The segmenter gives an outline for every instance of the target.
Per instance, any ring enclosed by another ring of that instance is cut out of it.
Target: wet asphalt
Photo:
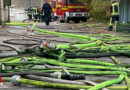
[[[49,41],[52,43],[59,44],[66,44],[68,42],[74,42],[78,40],[72,39],[61,37],[44,37],[44,34],[43,36],[39,38],[38,36],[36,39],[36,35],[42,34],[38,32],[29,33],[29,35],[33,37],[29,37],[25,35],[27,34],[26,28],[18,26],[7,26],[3,28],[0,28],[0,44],[4,44],[11,45],[21,50],[23,50],[28,47],[31,47],[31,44],[30,46],[26,45],[18,45],[6,43],[2,42],[7,39],[33,39],[37,40],[42,39]],[[88,35],[92,33],[92,30],[95,30],[95,28],[91,28],[91,27],[89,28],[75,27],[80,24],[72,24],[74,23],[69,24],[65,23],[51,22],[50,26],[45,26],[45,24],[43,23],[38,23],[36,27],[42,29],[44,29],[50,31],[56,31],[66,33],[70,33],[82,35]],[[58,89],[48,89],[40,87],[37,87],[32,85],[28,85],[14,86],[9,82],[5,82],[4,85],[4,87],[0,87],[0,90],[4,89],[5,90],[60,90]],[[107,80],[111,80],[116,78],[119,76],[113,75],[100,76],[90,75],[86,75],[86,79],[92,81],[99,83],[100,83]],[[125,63],[130,63],[130,58],[128,57],[123,56],[120,56],[116,57],[122,64]],[[109,57],[104,57],[100,58],[86,58],[88,59],[102,61],[114,63]],[[0,47],[0,51],[6,50],[10,52],[15,55],[17,55],[17,53],[12,49],[4,47]],[[110,32],[107,32],[106,29],[103,29],[102,32],[117,35],[123,35],[128,33],[118,33],[114,31]],[[126,85],[125,82],[121,82],[123,83],[117,84],[120,85]],[[4,57],[4,55],[8,55],[11,53],[2,53]],[[96,32],[94,33],[98,33],[100,32]],[[90,28],[92,29],[90,31]],[[65,41],[67,42],[62,42]],[[23,43],[25,42],[20,42]]]

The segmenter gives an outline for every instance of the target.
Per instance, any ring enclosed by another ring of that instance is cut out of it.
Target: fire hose
[[[122,73],[119,77],[119,78],[111,80],[106,81],[97,85],[96,85],[93,87],[87,90],[100,90],[100,89],[105,87],[111,85],[119,83],[124,79],[125,75],[123,74]]]
[[[95,69],[108,70],[114,70],[121,71],[125,71],[129,72],[129,70],[121,68],[122,67],[114,67],[104,66],[100,66],[94,65],[96,66],[91,65],[87,65],[86,67],[86,65],[72,64],[62,62],[51,59],[47,59],[38,57],[33,57],[35,58],[34,61],[38,62],[36,61],[41,61],[39,62],[43,64],[47,63],[45,64],[50,64],[59,66],[63,66],[73,68],[87,69]],[[20,61],[21,60],[17,59],[16,60],[8,62],[9,63],[16,63]]]
[[[64,66],[72,68],[77,68],[73,65],[77,65],[78,68],[85,69],[89,68],[90,69],[100,69],[105,70],[103,69],[107,70],[111,70],[116,71],[114,70],[118,71],[120,72],[121,75],[119,78],[119,79],[114,80],[110,81],[107,81],[98,85],[97,84],[94,88],[93,86],[94,89],[89,89],[92,90],[96,90],[98,88],[102,88],[104,85],[105,83],[105,86],[115,84],[113,83],[117,83],[121,81],[122,81],[123,77],[122,74],[121,73],[128,72],[130,71],[128,70],[120,67],[117,69],[116,67],[112,67],[104,66],[106,67],[100,66],[94,66],[98,68],[94,68],[90,66],[92,65],[88,65],[87,67],[83,65],[82,66],[80,65],[75,64],[71,64],[60,62],[56,62],[52,60],[47,61],[49,62],[44,61],[43,64],[44,62],[47,63],[54,65]],[[85,40],[93,40],[95,41],[96,39],[89,37],[90,38],[86,37],[82,37],[77,35],[68,34],[64,34],[55,32],[41,31],[41,30],[34,27],[35,29],[41,32],[47,33],[56,34],[63,36],[72,37],[70,38],[76,37],[76,39],[81,40],[82,38],[83,42]],[[105,50],[109,50],[117,53],[124,54],[129,56],[130,54],[128,48],[129,50],[129,46],[126,48],[124,48],[126,45],[124,45],[123,49],[122,50],[122,46],[120,47],[113,46],[110,48]],[[71,47],[86,48],[87,45],[89,47],[94,46],[94,45],[97,46],[97,42],[96,45],[95,45],[95,43],[90,43],[92,44],[82,45],[76,45],[76,46],[74,45]],[[107,39],[100,39],[104,42],[105,42],[117,40],[120,38],[112,36],[115,38],[112,38],[108,36],[108,37],[105,38]],[[64,49],[70,49],[70,46],[66,45],[64,46],[60,45],[62,46],[58,45],[60,46],[56,49],[62,48],[62,49],[66,48]],[[99,49],[102,51],[104,51],[104,49]],[[122,72],[119,71],[123,71],[124,72]],[[91,62],[94,63],[96,62]]]

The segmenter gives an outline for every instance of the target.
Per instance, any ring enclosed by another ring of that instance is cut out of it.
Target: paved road
[[[87,35],[93,32],[91,31],[94,31],[94,33],[107,33],[111,34],[120,35],[127,34],[125,33],[108,32],[106,31],[107,27],[106,28],[101,30],[101,28],[99,28],[99,30],[96,28],[90,27],[86,28],[80,27],[76,27],[80,24],[70,24],[62,23],[52,22],[50,26],[46,27],[44,23],[38,23],[37,28],[45,29],[46,30],[50,31],[54,31],[70,33],[83,35]],[[25,38],[30,38],[26,36],[24,36],[26,32],[26,28],[20,27],[8,26],[4,28],[0,28],[0,43],[4,44],[3,43],[3,40],[11,38],[18,38],[16,39]],[[18,86],[19,87],[14,86],[10,83],[4,83],[5,85],[10,90],[52,90],[50,89],[41,88],[30,85],[26,85]],[[40,39],[44,39],[51,40],[49,41],[56,44],[63,43],[64,43],[76,41],[75,39],[71,39],[60,37],[44,37],[44,36]],[[89,80],[97,82],[101,82],[107,80],[113,79],[119,76],[93,76],[88,75],[86,76],[87,80]],[[130,57],[117,57],[118,60],[122,63],[130,63],[129,58]],[[109,62],[110,62],[114,63],[113,62],[111,59],[104,57],[100,58],[91,58],[89,59]],[[29,47],[31,46],[23,45],[13,45],[16,47],[20,49],[23,49]],[[36,32],[33,34],[31,35],[38,35],[42,33]],[[4,48],[0,48],[0,50],[6,49]],[[123,83],[125,82],[121,83],[123,85],[126,83]],[[67,42],[62,42],[62,41],[66,41]],[[8,44],[11,45],[13,44]],[[86,58],[88,59],[90,58]],[[53,90],[55,90],[54,88]],[[57,88],[56,90],[58,90]]]

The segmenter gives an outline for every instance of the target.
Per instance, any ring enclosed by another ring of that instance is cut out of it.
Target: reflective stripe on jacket
[[[111,15],[119,15],[120,14],[119,9],[119,3],[113,3],[112,6],[112,10]]]
[[[36,15],[38,14],[38,10],[35,6],[33,9],[33,14]]]
[[[32,15],[33,11],[32,13],[32,8],[30,6],[27,10],[27,14],[30,15]]]

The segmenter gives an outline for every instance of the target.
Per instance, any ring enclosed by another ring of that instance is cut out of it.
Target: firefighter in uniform
[[[44,11],[44,18],[46,25],[49,25],[49,23],[51,20],[51,16],[52,10],[50,4],[48,2],[47,4],[47,0],[46,1],[46,3],[44,5],[43,3],[42,11]]]
[[[33,18],[34,22],[38,22],[37,21],[39,22],[40,18],[40,10],[38,6],[35,6],[33,9]]]
[[[33,13],[32,14],[32,10],[33,12],[32,7],[30,7],[27,9],[27,13],[29,20],[32,20],[32,15]]]
[[[42,10],[42,7],[40,11],[42,12],[40,12],[41,22],[42,22],[46,21],[44,19],[44,10]]]
[[[109,27],[109,31],[112,31],[113,27],[113,23],[116,21],[119,21],[119,13],[120,15],[119,10],[119,2],[118,4],[115,0],[111,0],[112,2],[112,6],[110,8],[111,14]]]

